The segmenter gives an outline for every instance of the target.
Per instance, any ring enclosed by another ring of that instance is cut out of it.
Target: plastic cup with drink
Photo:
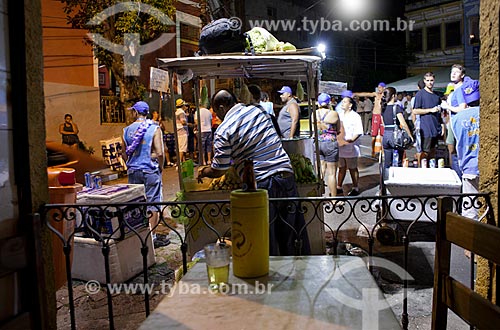
[[[224,243],[213,243],[205,246],[204,249],[206,261],[207,270],[209,285],[210,290],[215,291],[224,291],[223,289],[228,286],[230,258],[231,253],[230,246]]]

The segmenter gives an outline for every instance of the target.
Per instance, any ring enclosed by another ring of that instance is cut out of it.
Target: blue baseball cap
[[[378,86],[385,87],[386,87],[386,84],[384,82],[380,82],[379,81]]]
[[[341,95],[342,98],[348,97],[349,98],[353,98],[353,92],[349,90],[346,90],[342,92]]]
[[[463,86],[462,84],[462,89],[464,97],[465,102],[468,104],[472,102],[480,100],[479,82],[478,80],[474,80],[468,77],[465,77],[469,79],[464,79]]]
[[[145,115],[149,113],[149,106],[146,102],[142,101],[139,101],[135,103],[130,109],[136,110],[139,114],[141,114]]]
[[[292,94],[292,89],[288,86],[284,86],[277,92],[280,94],[287,93]]]
[[[320,106],[324,104],[328,105],[330,103],[331,99],[329,95],[325,93],[321,93],[318,97],[318,103]]]

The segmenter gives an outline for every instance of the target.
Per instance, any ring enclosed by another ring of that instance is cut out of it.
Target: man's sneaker
[[[360,194],[359,190],[355,189],[352,189],[348,194],[348,196],[358,196]]]
[[[338,188],[337,186],[337,196],[343,196],[343,189],[342,188]]]
[[[171,243],[169,238],[165,235],[161,234],[156,234],[156,238],[154,238],[153,243],[155,248],[163,247],[168,245]]]

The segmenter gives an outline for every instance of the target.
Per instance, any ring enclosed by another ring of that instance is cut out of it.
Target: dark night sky
[[[356,91],[367,90],[373,90],[375,85],[380,81],[389,82],[404,78],[406,73],[405,50],[405,32],[377,31],[371,31],[359,32],[338,32],[322,33],[318,38],[333,46],[327,53],[328,61],[324,67],[324,80],[348,81],[348,88]],[[376,5],[371,8],[369,16],[360,16],[353,18],[342,17],[341,10],[335,10],[339,0],[328,0],[321,3],[325,16],[332,20],[340,19],[348,24],[352,19],[362,20],[367,19],[389,19],[394,27],[397,18],[404,19],[404,1],[398,0],[364,0]]]

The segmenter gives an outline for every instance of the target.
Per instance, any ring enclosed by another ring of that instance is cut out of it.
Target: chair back
[[[500,307],[480,295],[450,276],[451,243],[457,245],[492,262],[498,271],[500,263],[500,228],[464,217],[452,212],[453,208],[453,199],[449,197],[439,198],[439,210],[437,222],[435,260],[432,320],[432,329],[446,329],[448,309],[450,309],[465,321],[478,329],[488,329],[500,327]],[[496,297],[498,302],[500,297]]]

